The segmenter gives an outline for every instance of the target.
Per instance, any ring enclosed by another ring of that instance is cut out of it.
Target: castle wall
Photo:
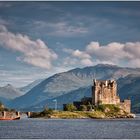
[[[120,108],[124,110],[125,112],[130,113],[131,113],[131,101],[129,100],[124,100],[124,101],[120,103]]]
[[[98,105],[99,103],[106,104],[119,104],[120,102],[120,100],[118,96],[117,95],[117,86],[115,81],[110,81],[110,80],[108,81],[94,81],[94,84],[92,88],[92,102],[94,105]]]

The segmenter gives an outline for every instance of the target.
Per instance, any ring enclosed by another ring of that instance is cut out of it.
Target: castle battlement
[[[94,87],[95,86],[102,87],[100,86],[105,87],[112,88],[116,86],[117,85],[115,80],[108,80],[100,81],[102,80],[98,81],[100,80],[97,81],[96,78],[93,82]]]

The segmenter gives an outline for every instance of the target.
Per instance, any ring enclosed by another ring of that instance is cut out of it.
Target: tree
[[[103,112],[105,111],[106,107],[106,105],[102,104],[100,105],[98,105],[97,109]]]
[[[74,111],[78,109],[71,103],[70,104],[66,104],[65,108],[63,109],[66,111]]]
[[[87,106],[85,105],[80,105],[80,111],[87,111]]]
[[[4,106],[0,100],[0,111],[3,111],[4,110]]]
[[[4,108],[4,106],[0,100],[0,108]]]
[[[90,102],[88,102],[87,109],[88,111],[92,111],[92,106]]]
[[[50,108],[47,108],[47,107],[41,112],[45,115],[48,114],[52,114],[53,112],[54,111]]]

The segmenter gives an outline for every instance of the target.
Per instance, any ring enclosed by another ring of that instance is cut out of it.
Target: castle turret
[[[93,80],[93,84],[95,87],[96,83],[96,79]]]

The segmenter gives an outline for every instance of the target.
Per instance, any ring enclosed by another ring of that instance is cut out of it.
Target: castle
[[[92,93],[92,97],[85,97],[79,101],[73,102],[74,105],[78,108],[79,108],[79,106],[83,104],[87,104],[89,103],[95,106],[97,106],[101,104],[113,104],[118,106],[125,111],[129,113],[131,112],[131,101],[127,99],[123,101],[121,101],[117,93],[117,84],[115,80],[111,80],[101,81],[95,79],[93,80]]]
[[[127,99],[121,102],[119,96],[117,94],[117,84],[115,80],[98,81],[97,81],[96,78],[93,82],[92,91],[92,103],[93,105],[106,104],[113,104],[117,105],[124,110],[129,113],[131,112],[131,101]]]

